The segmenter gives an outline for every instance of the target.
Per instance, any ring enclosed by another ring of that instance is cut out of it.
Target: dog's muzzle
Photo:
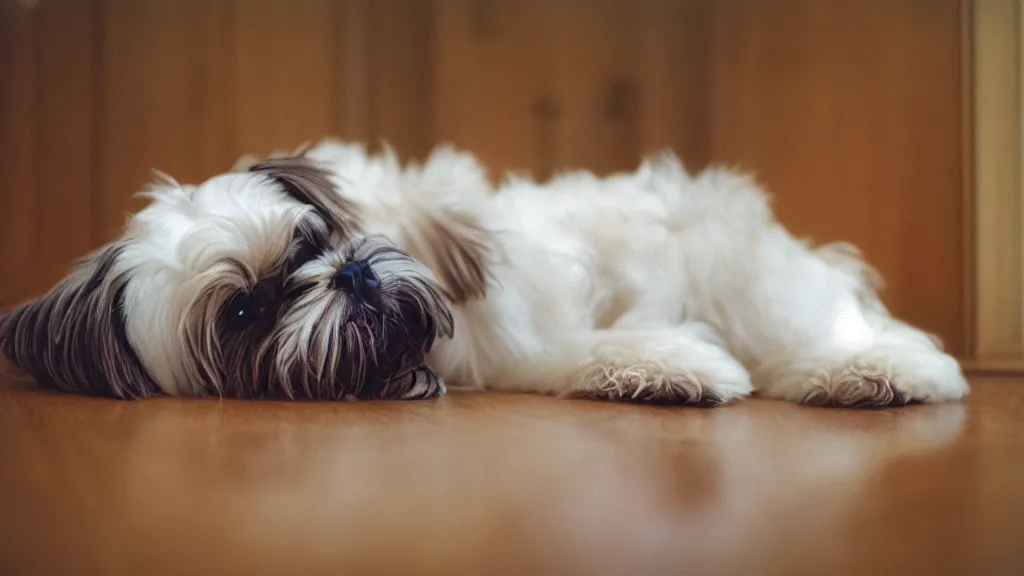
[[[347,262],[338,272],[333,280],[333,287],[351,295],[371,300],[379,296],[380,282],[370,265],[363,261]]]

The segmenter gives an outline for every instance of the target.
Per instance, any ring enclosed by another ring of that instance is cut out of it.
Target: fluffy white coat
[[[308,153],[336,173],[339,191],[367,208],[368,228],[405,245],[403,218],[410,204],[441,205],[473,214],[489,235],[497,257],[487,265],[491,281],[486,297],[456,307],[454,339],[440,342],[427,361],[451,385],[647,401],[727,402],[757,391],[765,396],[819,404],[868,405],[960,399],[969,389],[956,360],[943,352],[935,338],[890,316],[875,294],[880,282],[851,245],[835,244],[814,248],[793,237],[774,217],[766,194],[749,175],[718,167],[691,176],[670,152],[644,161],[635,172],[600,178],[584,171],[561,174],[544,185],[512,174],[493,190],[481,165],[471,155],[440,146],[421,166],[402,166],[391,152],[369,157],[363,147],[328,139]]]

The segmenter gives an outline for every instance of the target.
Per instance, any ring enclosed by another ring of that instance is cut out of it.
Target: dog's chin
[[[359,304],[344,326],[342,340],[350,343],[348,349],[357,351],[356,355],[343,361],[345,368],[339,371],[335,386],[343,395],[361,399],[395,399],[408,395],[422,376],[417,372],[428,371],[423,364],[438,335],[438,321],[433,313],[410,304],[395,303],[396,314],[382,314],[379,310],[380,304]]]

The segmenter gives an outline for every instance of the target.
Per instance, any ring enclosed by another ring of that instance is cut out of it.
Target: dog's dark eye
[[[227,307],[227,318],[232,327],[239,329],[249,326],[264,317],[267,313],[269,306],[263,299],[247,293],[242,293],[234,297],[229,303]]]

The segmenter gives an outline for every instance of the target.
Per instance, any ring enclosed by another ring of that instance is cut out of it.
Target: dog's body
[[[16,310],[0,331],[4,352],[18,365],[61,388],[128,397],[154,392],[248,396],[280,392],[291,397],[429,398],[445,391],[435,374],[450,385],[659,403],[718,404],[757,392],[770,397],[827,405],[887,405],[960,399],[969,390],[958,365],[930,336],[891,317],[877,298],[875,274],[848,245],[813,248],[795,239],[775,220],[765,194],[746,175],[715,168],[691,177],[670,154],[646,161],[635,173],[599,178],[584,172],[565,174],[544,185],[511,176],[495,191],[473,157],[440,147],[422,166],[402,167],[392,154],[369,156],[362,147],[327,140],[305,154],[322,173],[294,161],[268,163],[216,177],[196,189],[168,181],[150,206],[134,217],[124,238],[90,261],[52,294]],[[116,331],[120,317],[124,332],[98,354],[104,362],[91,361],[72,336],[62,344],[52,331],[49,344],[41,332],[84,321],[91,332]],[[223,314],[245,316],[255,294],[266,294],[259,323],[233,328]],[[295,239],[320,235],[312,257],[290,265]],[[76,311],[79,304],[117,307],[122,315],[90,320]],[[129,378],[148,378],[148,386],[133,386]]]

